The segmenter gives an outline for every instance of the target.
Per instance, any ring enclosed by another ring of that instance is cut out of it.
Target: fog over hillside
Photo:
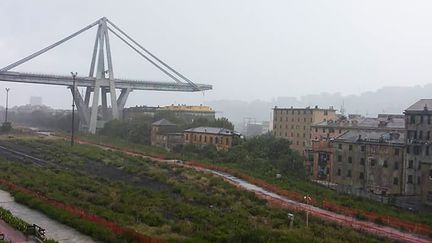
[[[332,106],[339,111],[343,103],[346,113],[354,113],[369,116],[374,116],[380,113],[393,113],[400,114],[410,105],[419,99],[424,98],[431,98],[432,92],[432,84],[428,84],[423,86],[401,87],[384,87],[374,91],[361,93],[360,95],[343,95],[339,93],[326,93],[314,94],[298,97],[279,97],[270,101],[256,100],[250,102],[238,100],[216,100],[207,102],[207,104],[214,108],[217,112],[217,116],[225,116],[235,122],[241,122],[246,118],[254,118],[258,121],[265,121],[270,119],[271,115],[271,110],[274,106],[283,107],[301,107],[312,106],[327,107]]]

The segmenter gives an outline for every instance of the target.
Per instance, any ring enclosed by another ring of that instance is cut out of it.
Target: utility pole
[[[73,98],[72,103],[72,115],[71,132],[71,146],[75,145],[74,144],[74,129],[75,131],[74,125],[75,121],[74,117],[75,105],[75,92],[76,88],[75,84],[77,73],[78,72],[71,72],[71,74],[73,78],[72,95]]]
[[[6,97],[6,101],[5,116],[5,123],[9,122],[8,121],[8,94],[10,90],[10,88],[7,88],[5,89],[7,94]]]

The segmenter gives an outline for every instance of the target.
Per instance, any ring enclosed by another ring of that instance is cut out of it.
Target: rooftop
[[[210,134],[225,135],[231,135],[236,134],[231,130],[223,128],[209,127],[197,127],[195,128],[191,128],[184,131],[187,132],[204,133]]]
[[[335,141],[352,143],[359,142],[381,143],[394,144],[404,144],[405,133],[401,132],[378,131],[376,130],[351,130],[340,136],[335,139]]]
[[[157,121],[151,124],[154,126],[175,126],[177,125],[173,123],[166,119],[162,119]]]
[[[410,112],[411,111],[428,111],[428,109],[431,109],[432,112],[432,99],[421,99],[409,107],[404,111],[406,111]]]
[[[175,105],[173,104],[169,106],[160,107],[159,110],[178,111],[186,111],[203,112],[214,112],[212,108],[208,106],[198,105],[200,106],[186,105]]]
[[[335,111],[335,110],[332,105],[328,108],[320,108],[317,106],[311,108],[310,106],[303,108],[295,108],[292,106],[289,108],[283,108],[275,106],[273,109],[274,110],[326,110]]]
[[[312,126],[325,127],[345,127],[354,128],[385,129],[405,129],[405,120],[403,115],[379,114],[378,117],[355,117],[351,119],[343,118],[336,120],[328,120],[317,123]]]

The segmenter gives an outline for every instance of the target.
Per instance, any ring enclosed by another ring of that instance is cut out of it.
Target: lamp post
[[[10,88],[5,88],[7,94],[6,97],[6,101],[5,116],[5,123],[9,122],[8,121],[8,94],[10,90]]]
[[[306,212],[306,227],[308,227],[309,217],[309,201],[311,201],[311,197],[307,195],[306,195],[303,197],[306,202],[307,207]]]
[[[71,72],[71,74],[73,78],[72,95],[73,100],[72,101],[72,114],[71,131],[71,146],[75,145],[74,144],[74,132],[75,128],[74,127],[75,123],[74,119],[75,105],[75,92],[76,88],[75,84],[77,73],[78,72]]]

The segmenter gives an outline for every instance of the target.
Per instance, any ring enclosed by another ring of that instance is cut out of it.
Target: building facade
[[[194,128],[188,129],[184,131],[184,144],[192,144],[202,146],[209,145],[213,145],[219,150],[227,150],[232,147],[233,143],[233,138],[238,135],[230,130],[222,128],[206,127],[198,127]]]
[[[369,131],[398,132],[405,133],[405,119],[403,115],[383,114],[379,114],[378,117],[372,118],[368,118],[357,115],[348,115],[348,117],[341,116],[334,120],[328,120],[320,122],[311,126],[312,144],[312,148],[311,150],[313,161],[309,163],[313,164],[311,175],[313,179],[320,180],[331,180],[333,177],[333,161],[334,163],[333,154],[333,145],[332,141],[350,131],[362,131],[360,130]],[[322,173],[327,172],[326,176]]]
[[[432,127],[432,99],[421,99],[405,110],[406,126],[407,133],[406,142],[406,149],[407,157],[405,167],[406,170],[405,177],[406,188],[404,192],[408,195],[420,195],[424,203],[432,206],[432,139],[431,135]]]
[[[207,106],[199,105],[200,106],[178,105],[169,105],[171,106],[166,106],[158,108],[159,113],[160,112],[169,112],[182,119],[189,123],[192,123],[195,119],[200,118],[204,118],[208,120],[214,120],[215,118],[215,112],[211,107]]]
[[[273,135],[278,138],[283,138],[291,141],[291,148],[304,155],[306,150],[312,147],[311,140],[312,137],[311,132],[311,125],[323,121],[336,119],[336,111],[331,107],[328,109],[322,109],[317,107],[312,108],[308,107],[304,108],[281,108],[275,107],[273,110]]]
[[[177,145],[182,144],[183,144],[183,135],[179,130],[179,129],[176,124],[173,123],[165,119],[162,119],[153,123],[152,122],[151,131],[151,144],[152,146],[156,146],[163,147],[167,149],[170,149]]]
[[[351,189],[385,196],[388,195],[402,195],[404,192],[403,169],[405,158],[405,136],[404,132],[393,132],[374,130],[352,130],[336,138],[332,142],[333,146],[333,166],[332,164],[333,173],[332,182]]]

